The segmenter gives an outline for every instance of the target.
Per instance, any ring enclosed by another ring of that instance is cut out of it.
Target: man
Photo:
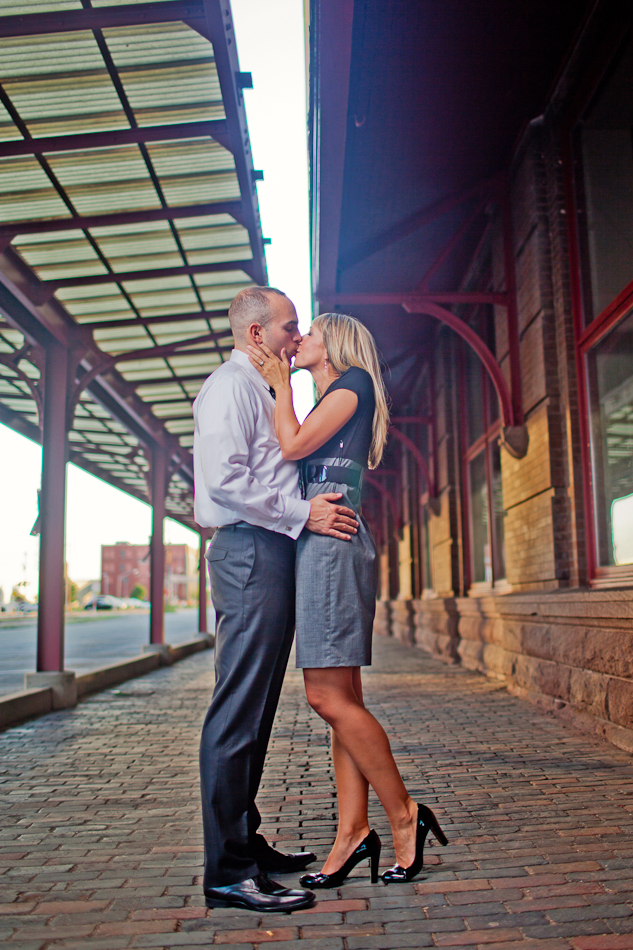
[[[261,820],[255,802],[294,631],[294,573],[295,541],[303,528],[345,539],[359,527],[353,511],[334,503],[341,495],[321,495],[308,502],[299,496],[297,463],[283,460],[274,427],[274,394],[249,362],[246,346],[265,343],[279,356],[283,347],[292,358],[301,340],[295,308],[285,294],[273,288],[253,287],[241,291],[230,305],[229,316],[235,343],[230,359],[206,380],[194,404],[195,518],[199,525],[218,527],[207,552],[216,617],[216,684],[202,733],[200,759],[205,858],[204,889],[207,906],[238,906],[262,912],[289,911],[312,906],[315,897],[310,891],[286,889],[268,878],[265,874],[303,870],[316,856],[309,851],[286,855],[269,846],[257,831]]]

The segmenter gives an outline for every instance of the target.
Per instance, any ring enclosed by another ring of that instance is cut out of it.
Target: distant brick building
[[[113,545],[102,545],[101,593],[124,598],[132,596],[132,591],[138,585],[149,591],[150,574],[149,546],[120,542]],[[165,602],[169,604],[197,604],[198,592],[198,552],[183,544],[166,544],[165,549]]]

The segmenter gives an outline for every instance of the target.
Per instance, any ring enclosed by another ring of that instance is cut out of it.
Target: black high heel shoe
[[[322,872],[304,874],[299,879],[302,886],[313,888],[332,888],[341,885],[353,868],[361,861],[368,858],[370,862],[371,874],[371,883],[377,883],[378,877],[378,867],[381,848],[381,840],[373,828],[345,862],[340,869],[330,875]]]
[[[424,805],[418,803],[418,810],[416,834],[416,849],[414,861],[409,867],[405,868],[397,864],[393,866],[383,873],[382,878],[385,884],[409,882],[423,868],[423,856],[424,844],[430,830],[442,846],[446,846],[448,841],[431,809]]]

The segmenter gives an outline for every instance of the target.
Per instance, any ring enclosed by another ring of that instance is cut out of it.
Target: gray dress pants
[[[255,803],[263,769],[265,756],[294,633],[294,578],[295,542],[286,536],[243,523],[217,529],[207,551],[213,603],[216,611],[215,688],[203,728],[200,749],[200,766],[205,858],[204,887],[217,887],[238,883],[259,873],[254,854],[265,844],[257,832],[261,819]]]

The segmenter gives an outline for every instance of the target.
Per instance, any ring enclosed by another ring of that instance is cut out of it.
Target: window
[[[462,392],[466,409],[462,423],[462,437],[465,479],[464,490],[468,510],[464,533],[470,551],[469,574],[466,578],[466,585],[476,589],[478,585],[489,587],[505,581],[506,571],[505,562],[504,513],[501,476],[501,462],[499,441],[500,423],[497,397],[487,372],[476,354],[469,348],[464,348],[461,364]],[[494,352],[494,327],[491,308],[482,308],[471,324],[481,333],[490,349]]]
[[[595,522],[599,566],[633,564],[633,314],[630,314],[589,351],[587,358]]]
[[[630,36],[615,57],[574,130],[575,174],[567,179],[573,187],[572,216],[576,215],[576,224],[570,232],[579,266],[574,301],[580,380],[582,439],[590,581],[597,586],[633,582],[633,46]]]
[[[580,237],[585,264],[583,309],[586,324],[599,315],[633,279],[633,48],[630,42],[609,72],[577,128],[577,138],[580,148],[580,173],[576,184],[580,200],[579,220],[584,222]]]

